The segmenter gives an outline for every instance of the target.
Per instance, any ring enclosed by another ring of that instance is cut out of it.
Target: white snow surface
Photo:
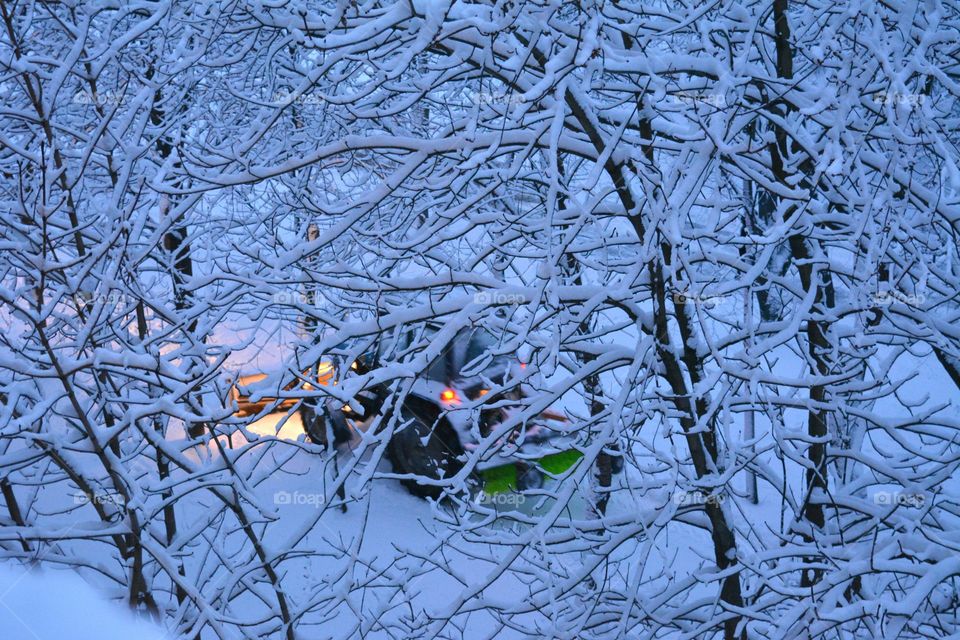
[[[170,640],[170,636],[149,621],[139,618],[121,606],[108,600],[71,570],[35,570],[5,562],[0,564],[0,636],[5,640]]]

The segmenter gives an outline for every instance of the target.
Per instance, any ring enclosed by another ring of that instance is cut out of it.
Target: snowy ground
[[[408,629],[408,637],[419,637],[435,617],[445,616],[460,605],[459,597],[477,584],[486,584],[498,561],[510,554],[511,546],[488,544],[480,535],[470,538],[462,527],[450,526],[451,512],[411,495],[394,479],[378,477],[371,482],[351,481],[348,485],[347,510],[343,513],[329,487],[333,470],[320,455],[297,446],[303,432],[298,415],[274,414],[252,424],[249,431],[265,437],[262,457],[246,457],[258,468],[277,470],[259,479],[254,489],[259,502],[269,511],[264,540],[271,554],[291,554],[280,565],[286,592],[305,611],[298,632],[304,638],[395,638],[397,627]],[[656,521],[675,496],[630,464],[620,477],[607,516],[645,524],[635,534],[608,551],[600,572],[625,591],[639,584],[638,597],[655,597],[671,577],[679,579],[713,567],[711,539],[705,530],[675,521],[659,526]],[[109,595],[122,600],[122,594],[97,593],[68,571],[34,575],[12,564],[0,572],[0,637],[26,640],[140,638],[147,640],[161,637],[153,626],[132,621],[119,605],[107,603]],[[478,595],[472,611],[453,617],[467,637],[524,638],[526,633],[501,627],[489,611],[522,601],[530,595],[518,570],[496,579]],[[752,524],[757,537],[780,529],[782,500],[773,488],[761,484],[759,506],[738,498],[728,504],[736,518]],[[902,392],[933,401],[959,402],[944,384],[941,373],[930,367],[921,367]],[[539,526],[504,520],[486,528],[500,531],[506,540],[518,540]],[[550,504],[537,509],[532,501],[496,504],[501,513],[516,511],[522,516],[549,517]],[[589,563],[593,550],[561,556],[572,575]],[[557,522],[584,519],[586,510],[583,500],[576,496]],[[650,424],[642,435],[663,451],[672,445],[664,432]],[[209,495],[199,494],[191,515],[199,521],[213,504]],[[357,462],[357,477],[371,476],[369,456]],[[568,638],[564,629],[539,627],[542,634]],[[351,452],[338,458],[340,468],[353,462]],[[389,462],[381,461],[374,471],[389,474]],[[510,567],[523,570],[530,560],[522,557]],[[447,627],[439,637],[456,637],[456,627]],[[731,481],[735,489],[743,486],[742,475]],[[920,361],[904,362],[904,371],[916,367]],[[770,429],[769,425],[758,421],[758,434]],[[796,478],[800,469],[790,468],[786,474]],[[234,606],[240,611],[246,601],[242,597]],[[556,532],[556,527],[543,527],[543,534]],[[211,460],[217,455],[212,448],[205,453]],[[181,526],[191,527],[190,513]],[[545,622],[528,615],[530,624]],[[94,620],[107,619],[106,627]]]
[[[169,640],[169,636],[156,626],[134,617],[120,605],[108,602],[102,593],[97,592],[72,571],[31,570],[4,562],[0,567],[0,635],[6,640]]]

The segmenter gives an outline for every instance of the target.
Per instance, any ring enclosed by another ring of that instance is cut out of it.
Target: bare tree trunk
[[[189,236],[188,229],[184,215],[179,213],[172,226],[163,235],[163,247],[171,263],[169,272],[174,300],[174,308],[180,313],[190,311],[194,304],[188,286],[193,274],[192,248],[188,240]],[[162,105],[163,95],[159,88],[154,94],[153,104],[150,113],[150,123],[159,128],[163,126],[167,115]],[[159,135],[154,146],[161,165],[167,161],[174,152],[173,142],[166,135]],[[201,422],[187,425],[187,432],[190,437],[195,439],[203,436],[207,425]],[[159,213],[161,218],[174,209],[174,203],[170,197],[163,194]],[[184,331],[192,341],[199,321],[195,318],[186,324]],[[152,66],[146,73],[147,79],[153,79],[156,71]],[[174,184],[179,185],[181,180],[175,177]],[[180,168],[180,162],[175,162],[174,169]]]
[[[756,471],[749,468],[746,470],[745,485],[746,494],[752,504],[758,504],[758,484]],[[744,291],[744,326],[748,332],[752,326],[753,318],[752,307],[753,303],[751,290],[748,286]],[[755,437],[755,417],[752,407],[744,413],[744,439],[751,442]],[[744,351],[750,351],[752,344],[752,338],[748,335],[744,340]],[[755,448],[752,442],[747,449],[748,454],[753,454]]]
[[[807,451],[806,492],[802,514],[812,530],[803,534],[809,543],[814,541],[817,530],[821,532],[826,522],[822,502],[829,491],[827,458],[828,420],[824,405],[827,395],[825,385],[815,383],[809,390],[808,433],[810,444]],[[829,293],[832,287],[829,273],[822,270],[814,271],[813,256],[804,235],[795,234],[788,239],[792,258],[799,272],[803,289],[808,292],[815,288],[815,298],[806,325],[807,351],[817,376],[829,374],[830,368],[827,358],[830,346],[827,336],[828,326],[826,322],[817,318],[826,315],[827,308],[832,304]],[[789,81],[793,78],[793,62],[788,15],[788,0],[774,0],[773,7],[778,77]],[[786,169],[788,156],[800,149],[789,140],[783,127],[775,126],[775,143],[770,144],[771,162],[774,175],[782,185],[790,184]],[[820,580],[823,571],[807,569],[803,572],[800,583],[804,586],[811,586]],[[780,102],[785,116],[791,112],[791,105],[785,100]],[[815,563],[817,558],[807,558],[808,562]]]

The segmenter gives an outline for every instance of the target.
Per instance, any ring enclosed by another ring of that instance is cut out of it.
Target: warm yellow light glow
[[[326,385],[331,382],[334,376],[334,368],[332,363],[328,362],[320,362],[317,367],[317,381],[322,385]]]
[[[266,416],[250,424],[247,429],[259,435],[268,436],[275,436],[282,439],[294,441],[304,432],[302,423],[299,412],[295,412],[287,417],[285,413],[277,412]],[[286,416],[286,420],[281,428],[279,424]]]

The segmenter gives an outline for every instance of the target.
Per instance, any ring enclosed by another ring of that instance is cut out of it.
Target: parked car
[[[520,382],[524,365],[516,355],[497,354],[497,340],[486,329],[467,327],[456,334],[442,353],[417,377],[399,409],[399,419],[386,450],[395,472],[410,476],[402,482],[413,495],[438,498],[442,489],[422,480],[454,476],[464,467],[467,453],[476,450],[482,440],[494,433],[497,426],[521,409],[523,397],[532,392],[528,385]],[[545,473],[561,473],[580,457],[564,414],[548,409],[518,425],[488,449],[475,468],[487,494],[510,489],[524,490],[542,485]],[[391,389],[385,384],[369,386],[354,396],[351,405],[332,398],[303,400],[299,408],[305,432],[312,442],[344,446],[355,440],[357,432],[369,429],[376,422],[382,430],[390,420],[374,420],[378,416],[389,418]],[[374,346],[358,353],[355,345],[343,345],[333,351],[315,375],[322,385],[329,384],[339,367],[349,367],[354,375],[362,375],[393,361],[417,342],[430,341],[439,329],[435,326],[418,331],[409,330],[381,337]],[[257,409],[255,403],[249,403],[250,410]],[[245,397],[242,388],[237,398]]]

